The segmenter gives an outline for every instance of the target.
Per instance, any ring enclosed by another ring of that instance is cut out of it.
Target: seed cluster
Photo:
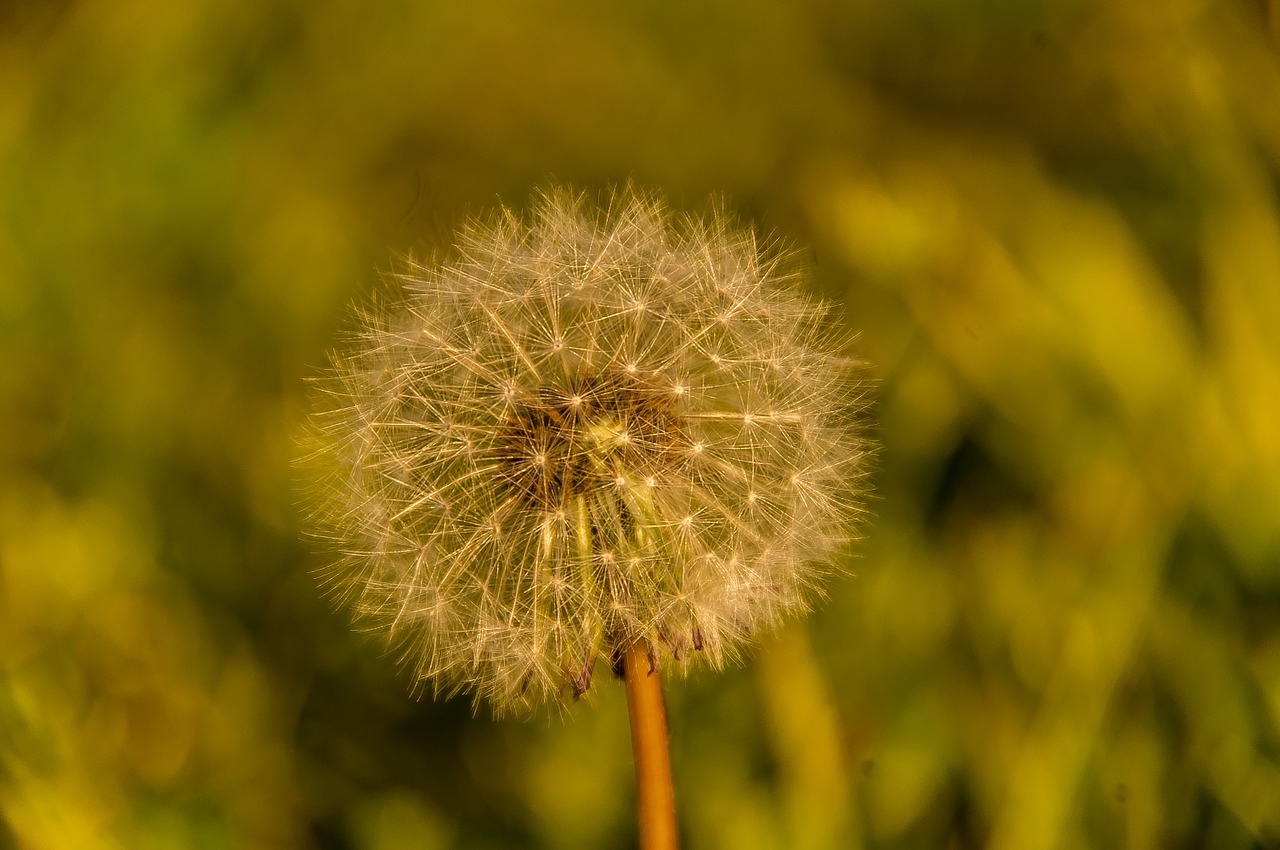
[[[563,507],[583,492],[599,493],[627,485],[626,472],[644,472],[646,480],[673,466],[679,447],[685,443],[683,423],[677,411],[678,401],[662,388],[647,385],[639,374],[584,374],[570,384],[564,393],[544,387],[512,410],[507,425],[507,478],[517,492],[526,495],[530,507],[540,509]]]
[[[364,314],[355,344],[334,356],[335,380],[319,406],[315,462],[327,473],[319,524],[346,552],[328,578],[401,647],[418,680],[440,692],[469,691],[502,712],[588,689],[593,668],[641,640],[682,664],[699,657],[719,666],[752,634],[805,607],[826,564],[849,538],[857,515],[864,446],[853,424],[862,389],[842,336],[826,318],[827,307],[798,292],[777,251],[761,250],[751,229],[735,227],[721,214],[675,220],[658,199],[627,189],[598,205],[568,190],[548,190],[527,223],[507,210],[462,232],[454,258],[435,265],[411,264],[398,278],[401,295],[392,306]]]

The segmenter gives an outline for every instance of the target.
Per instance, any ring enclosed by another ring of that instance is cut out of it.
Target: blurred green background
[[[397,254],[438,250],[459,218],[555,179],[593,187],[631,178],[691,207],[720,192],[735,211],[811,251],[817,286],[843,304],[877,382],[874,520],[853,564],[814,615],[762,640],[744,667],[668,685],[682,826],[690,848],[1244,848],[1280,845],[1280,13],[1260,0],[945,0],[686,3],[10,0],[0,5],[0,847],[43,849],[633,847],[629,742],[622,689],[607,680],[569,714],[496,722],[464,700],[416,702],[375,638],[352,632],[311,580],[325,556],[301,540],[291,461],[306,390],[352,301],[366,297]]]

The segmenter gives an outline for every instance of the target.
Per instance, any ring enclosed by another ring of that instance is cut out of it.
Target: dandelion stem
[[[636,775],[638,824],[641,850],[673,850],[678,847],[675,811],[675,798],[671,772],[666,714],[658,671],[651,663],[649,648],[645,641],[638,641],[625,652],[624,667]]]

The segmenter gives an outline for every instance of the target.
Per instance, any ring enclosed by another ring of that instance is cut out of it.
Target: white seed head
[[[834,553],[851,538],[860,506],[865,446],[854,423],[863,390],[844,335],[827,319],[828,307],[797,290],[795,276],[779,271],[788,258],[720,214],[674,219],[659,199],[627,188],[598,205],[569,190],[547,190],[527,222],[508,211],[464,229],[451,260],[431,265],[411,263],[396,279],[399,292],[392,303],[362,315],[356,340],[333,357],[334,381],[320,396],[312,461],[325,473],[318,524],[346,553],[325,578],[402,649],[418,680],[438,693],[471,692],[502,712],[587,690],[596,661],[610,663],[638,639],[685,664],[700,657],[718,667],[757,632],[806,607]]]

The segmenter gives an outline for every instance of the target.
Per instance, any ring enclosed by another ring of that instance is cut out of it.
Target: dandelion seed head
[[[400,647],[419,684],[443,695],[467,691],[503,713],[582,693],[591,683],[591,669],[642,639],[683,668],[702,659],[716,667],[731,659],[750,637],[807,607],[837,552],[855,532],[866,448],[855,422],[863,387],[845,338],[829,319],[827,305],[799,291],[796,274],[780,272],[788,258],[721,214],[677,218],[654,196],[624,188],[598,204],[570,190],[545,191],[527,221],[507,210],[462,230],[453,256],[436,264],[409,263],[396,277],[397,298],[361,316],[353,344],[334,355],[332,385],[318,395],[313,464],[325,472],[317,524],[346,553],[324,579]]]

